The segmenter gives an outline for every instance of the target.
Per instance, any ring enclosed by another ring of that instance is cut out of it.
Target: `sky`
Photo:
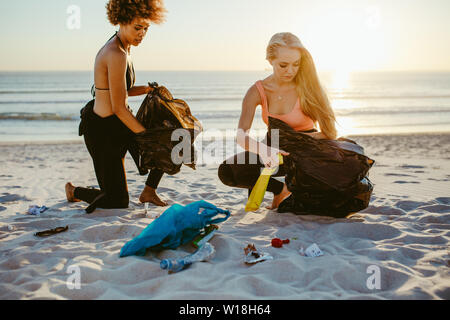
[[[312,55],[318,71],[450,71],[450,0],[317,0],[313,1],[291,0],[164,0],[168,11],[165,24],[151,26],[142,44],[131,49],[132,58],[136,68],[144,70],[263,70],[271,67],[265,59],[265,49],[270,38],[274,33],[288,31],[296,34]],[[96,53],[118,28],[109,24],[106,15],[106,0],[31,0],[13,1],[1,0],[0,5],[0,37],[2,44],[0,52],[0,71],[92,70]]]

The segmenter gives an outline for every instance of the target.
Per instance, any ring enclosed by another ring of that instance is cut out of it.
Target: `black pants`
[[[92,113],[89,120],[86,125],[86,129],[84,133],[84,140],[87,148],[92,158],[95,172],[100,189],[77,187],[74,191],[74,197],[89,203],[95,202],[95,207],[104,208],[127,208],[129,203],[129,198],[124,163],[124,158],[127,151],[128,145],[133,133],[114,115],[104,118]],[[157,169],[152,169],[149,174],[146,183],[149,186],[156,189],[162,177],[164,172]]]
[[[263,163],[260,160],[258,155],[246,151],[235,155],[227,159],[219,166],[218,173],[219,179],[226,185],[233,187],[245,188],[249,189],[248,194],[249,196],[252,190],[252,189],[260,175],[261,171],[264,167]],[[274,195],[280,194],[283,188],[284,183],[272,177],[285,176],[284,166],[280,165],[277,172],[271,176],[266,190],[275,194]],[[271,140],[268,132],[263,142],[269,146],[271,145]],[[317,132],[317,129],[312,129],[303,131],[302,132],[308,133]]]
[[[264,164],[260,160],[258,155],[246,151],[229,158],[222,163],[219,167],[218,172],[219,179],[226,185],[233,187],[245,188],[249,189],[248,194],[250,195],[252,189],[259,177],[262,169],[264,168]],[[266,190],[275,194],[274,195],[281,193],[284,183],[272,177],[285,176],[283,165],[280,165],[277,172],[271,176]],[[237,164],[242,162],[246,161],[242,164]]]

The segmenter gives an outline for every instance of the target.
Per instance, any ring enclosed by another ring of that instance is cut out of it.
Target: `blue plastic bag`
[[[160,217],[155,220],[144,229],[141,234],[125,244],[120,251],[120,257],[132,255],[144,255],[147,249],[158,251],[165,249],[175,249],[179,246],[192,241],[202,230],[205,226],[222,222],[228,219],[230,215],[229,211],[218,208],[212,204],[202,200],[184,206],[177,204],[173,205],[165,211]],[[212,218],[219,214],[224,214],[226,217],[212,219]]]

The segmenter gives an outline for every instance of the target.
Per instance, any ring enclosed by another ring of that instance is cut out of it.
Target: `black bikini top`
[[[127,90],[134,86],[135,80],[135,72],[134,67],[132,61],[130,61],[127,57],[126,83],[127,85]],[[94,83],[91,88],[91,93],[94,98],[95,96],[95,90],[109,90],[109,88],[96,88]],[[116,36],[117,36],[118,39],[122,47],[126,52],[126,50],[119,36],[117,31],[108,41],[109,41]]]

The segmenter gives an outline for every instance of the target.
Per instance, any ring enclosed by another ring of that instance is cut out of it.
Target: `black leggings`
[[[227,159],[219,166],[218,173],[219,179],[226,185],[233,187],[245,188],[249,189],[248,194],[249,196],[252,190],[252,189],[260,175],[260,174],[265,165],[260,160],[258,155],[245,151]],[[280,165],[277,172],[271,176],[266,190],[276,195],[280,194],[284,186],[284,183],[272,177],[285,176],[284,166]],[[271,144],[270,134],[266,134],[264,141],[269,147]],[[302,132],[308,133],[317,132],[317,129],[312,129],[303,131]]]
[[[260,160],[258,155],[247,151],[235,155],[227,159],[219,166],[218,173],[219,179],[226,185],[233,187],[245,188],[249,189],[248,194],[250,195],[252,189],[259,177],[262,169],[264,168],[264,164]],[[283,165],[280,165],[277,172],[271,176],[266,190],[275,194],[274,195],[280,194],[285,183],[273,178],[273,176],[277,177],[286,175],[285,174]],[[244,158],[245,160],[244,164],[237,164],[243,162]]]
[[[104,208],[127,208],[129,203],[129,198],[125,171],[124,166],[124,159],[132,132],[114,115],[104,118],[100,117],[94,113],[91,119],[87,125],[88,127],[84,135],[84,140],[87,148],[93,160],[95,172],[100,189],[77,187],[74,191],[74,197],[91,204],[95,201],[95,207]],[[156,189],[164,173],[163,171],[156,169],[152,169],[149,174],[145,184]]]

